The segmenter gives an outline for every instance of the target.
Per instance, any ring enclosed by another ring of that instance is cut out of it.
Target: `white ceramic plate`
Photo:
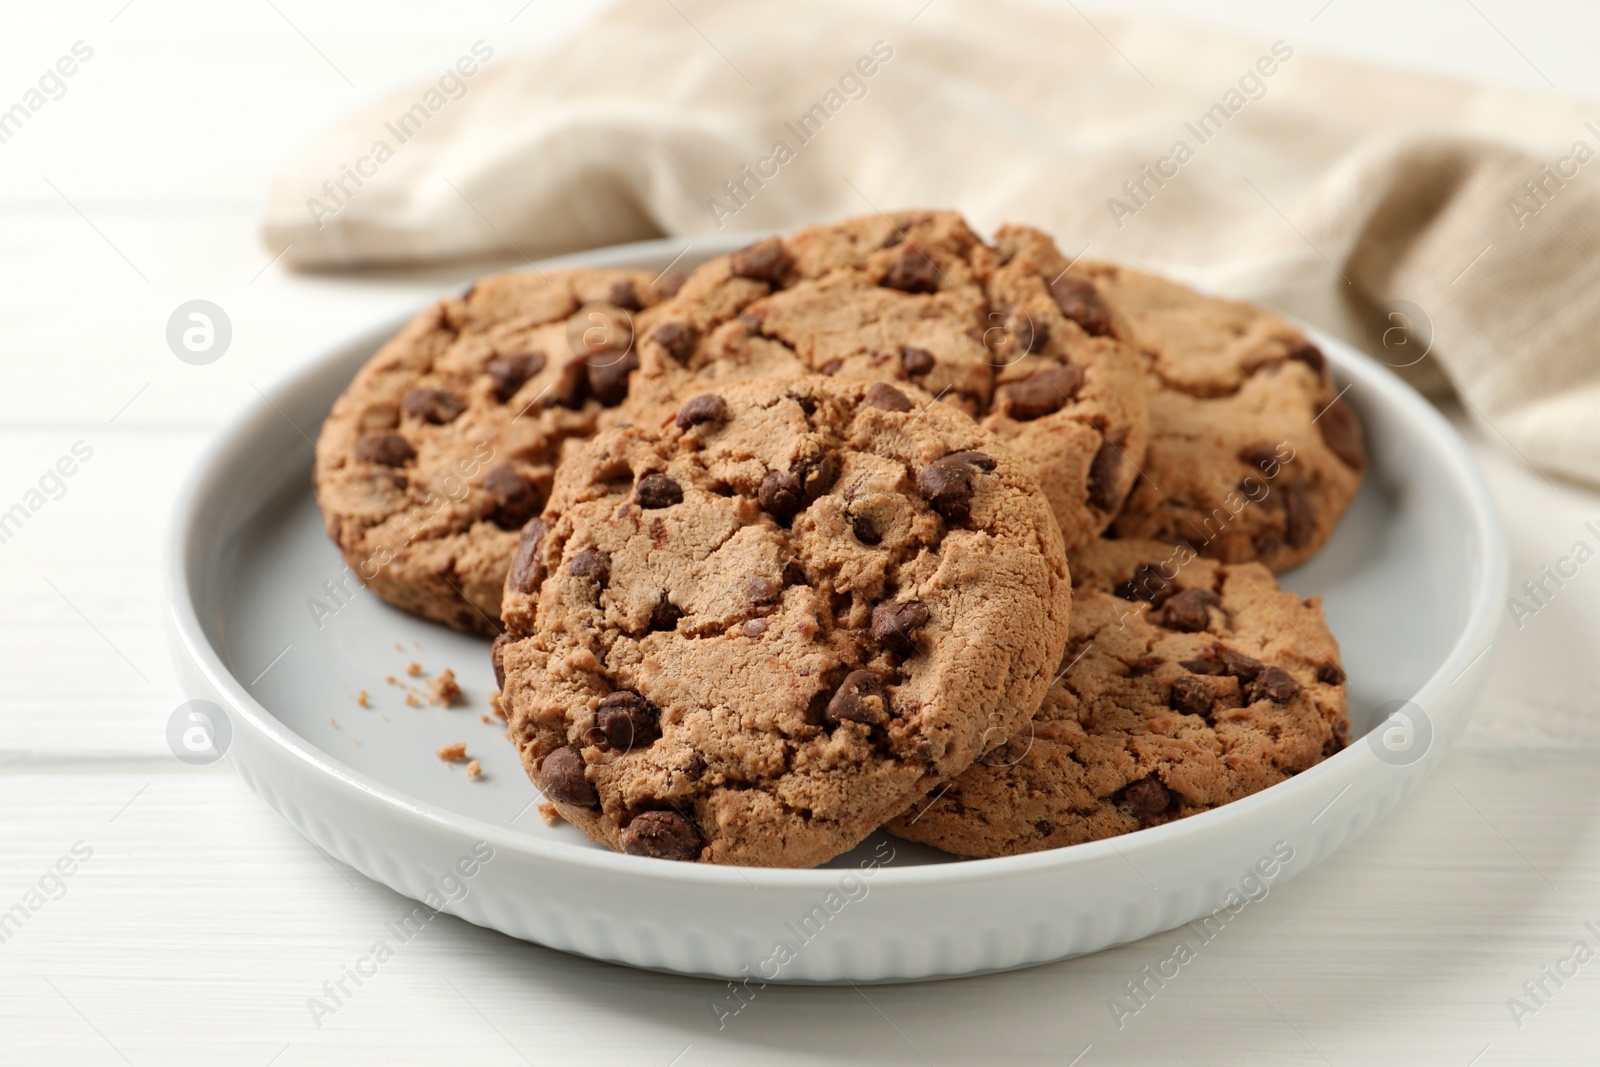
[[[172,649],[190,696],[225,708],[226,756],[244,780],[315,844],[393,889],[481,925],[566,951],[647,968],[758,981],[889,981],[1001,970],[1095,951],[1231,908],[1326,857],[1391,809],[1457,735],[1484,676],[1506,573],[1503,538],[1486,490],[1461,441],[1434,409],[1385,369],[1328,336],[1316,336],[1366,426],[1373,468],[1331,544],[1311,563],[1281,577],[1287,589],[1322,596],[1350,677],[1351,716],[1358,738],[1347,750],[1289,781],[1223,808],[1124,837],[1019,857],[962,861],[879,834],[821,870],[762,870],[673,863],[612,854],[565,825],[547,828],[536,812],[537,795],[497,726],[481,722],[493,684],[484,642],[405,615],[357,588],[323,531],[309,485],[311,437],[358,366],[402,324],[398,319],[334,350],[280,387],[220,436],[180,498],[167,551],[166,606]],[[402,689],[384,682],[415,659],[430,671],[452,667],[466,691],[470,709],[406,706]],[[651,242],[544,263],[665,268],[682,243]],[[463,740],[487,772],[480,782],[434,757],[436,747]],[[700,259],[725,251],[739,241],[695,242]]]

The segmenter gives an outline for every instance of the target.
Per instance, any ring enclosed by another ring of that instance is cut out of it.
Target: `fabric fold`
[[[1127,262],[1295,314],[1356,344],[1427,390],[1455,386],[1482,420],[1543,472],[1600,482],[1600,301],[1594,300],[1600,223],[1600,107],[1316,56],[1291,39],[1252,38],[1013,0],[865,8],[834,0],[773,8],[711,0],[623,0],[563,46],[538,57],[504,54],[490,41],[464,42],[448,74],[393,93],[322,134],[274,183],[263,213],[264,242],[294,268],[324,269],[518,255],[529,259],[667,234],[765,230],[901,207],[956,207],[984,231],[1010,220],[1049,229],[1067,254]]]

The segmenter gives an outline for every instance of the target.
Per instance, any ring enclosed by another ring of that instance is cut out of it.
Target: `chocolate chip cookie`
[[[908,804],[1023,727],[1044,693],[1067,636],[1071,589],[1059,532],[1042,495],[1020,460],[965,415],[907,386],[810,376],[736,383],[687,399],[664,427],[632,425],[606,429],[562,464],[544,514],[524,526],[503,599],[506,634],[493,649],[510,731],[531,777],[566,819],[615,850],[657,858],[763,866],[813,866],[847,850]]]
[[[1100,540],[1070,557],[1075,589],[1071,635],[1056,678],[1031,725],[887,825],[890,832],[971,858],[1023,853],[1104,838],[1177,819],[1250,795],[1306,769],[1342,748],[1348,740],[1347,695],[1337,644],[1325,624],[1318,600],[1282,591],[1259,563],[1225,565],[1195,556],[1189,548],[1153,542]]]
[[[1144,355],[1149,383],[1150,443],[1141,478],[1111,526],[1117,536],[1184,543],[1202,555],[1230,563],[1257,559],[1276,572],[1305,561],[1326,542],[1359,488],[1365,465],[1361,428],[1353,409],[1337,395],[1322,352],[1298,331],[1268,311],[1248,304],[1203,295],[1174,282],[1119,267],[1091,263],[1085,269],[1107,301],[1128,319]]]
[[[1145,384],[1127,326],[1099,295],[1094,279],[1069,264],[1046,234],[1024,227],[1002,227],[991,246],[978,238],[957,213],[907,212],[811,227],[786,237],[772,237],[701,266],[641,332],[641,369],[634,396],[640,420],[660,424],[675,416],[677,404],[722,382],[763,375],[811,373],[911,383],[980,420],[1023,458],[1049,500],[1069,549],[1100,534],[1132,485],[1146,448]]]
[[[413,320],[365,365],[335,405],[319,436],[313,479],[327,531],[359,578],[382,599],[407,610],[466,631],[498,632],[501,591],[520,528],[543,507],[564,443],[589,436],[626,396],[629,372],[637,365],[632,316],[662,298],[648,273],[624,271],[575,270],[544,273],[513,273],[482,279],[464,295],[441,300]]]

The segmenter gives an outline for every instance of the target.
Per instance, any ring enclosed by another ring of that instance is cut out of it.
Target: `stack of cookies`
[[[1348,739],[1345,676],[1318,602],[1279,589],[1272,575],[1315,554],[1357,492],[1365,461],[1358,421],[1336,394],[1320,351],[1275,315],[1120,267],[1067,260],[1044,232],[1008,225],[986,243],[954,212],[906,212],[808,228],[710,261],[685,278],[593,269],[492,277],[426,311],[375,356],[336,404],[320,438],[314,483],[330,535],[375,594],[456,629],[489,633],[500,706],[527,771],[561,817],[617,851],[669,860],[809,867],[838,856],[878,828],[970,858],[1028,852],[1122,834],[1215,807],[1280,782],[1338,751]]]

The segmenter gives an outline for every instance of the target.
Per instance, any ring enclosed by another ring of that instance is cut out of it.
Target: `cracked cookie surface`
[[[975,417],[1022,457],[1050,503],[1069,549],[1096,537],[1108,524],[1133,483],[1146,446],[1145,383],[1128,327],[1100,296],[1092,278],[1069,263],[1045,233],[1025,227],[1003,226],[988,245],[954,212],[903,212],[810,227],[784,237],[772,237],[701,266],[640,332],[641,368],[630,404],[639,420],[659,425],[671,419],[682,400],[723,382],[760,376],[811,373],[913,384]]]
[[[1110,837],[1194,814],[1267,788],[1321,761],[1348,743],[1347,691],[1336,642],[1326,626],[1318,600],[1280,590],[1267,570],[1258,563],[1227,565],[1196,557],[1189,548],[1146,541],[1098,541],[1071,556],[1075,595],[1070,638],[1056,678],[1029,728],[888,823],[889,832],[968,857],[1018,854]]]
[[[1127,319],[1144,356],[1149,390],[1150,439],[1142,475],[1111,526],[1117,536],[1186,544],[1204,556],[1227,562],[1258,560],[1276,572],[1306,561],[1326,542],[1358,490],[1366,463],[1360,421],[1332,384],[1322,352],[1289,324],[1258,306],[1204,295],[1172,281],[1120,267],[1088,263],[1084,268],[1108,303]]]
[[[414,319],[364,366],[335,404],[319,435],[313,481],[327,531],[356,575],[378,596],[401,608],[462,630],[497,633],[503,580],[522,524],[543,507],[562,448],[570,440],[587,438],[622,401],[636,360],[632,315],[662,298],[647,272],[572,270],[505,274],[479,280],[464,296],[442,299]]]
[[[1024,726],[1043,695],[1067,635],[1071,588],[1059,531],[1024,464],[969,418],[907,387],[811,376],[733,383],[689,399],[665,427],[620,426],[602,432],[563,464],[544,515],[527,523],[506,583],[503,636],[493,652],[513,737],[529,774],[566,819],[615,850],[660,858],[765,866],[815,866],[852,847],[909,802]]]

